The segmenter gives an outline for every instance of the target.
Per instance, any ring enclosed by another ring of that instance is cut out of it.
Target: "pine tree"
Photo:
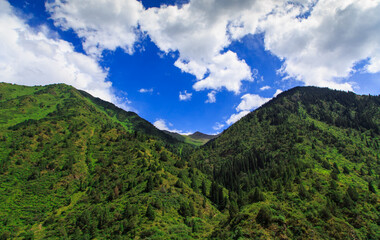
[[[145,215],[148,219],[148,220],[153,221],[154,221],[155,217],[155,213],[151,205],[150,206],[150,203],[148,207]]]
[[[203,195],[206,196],[207,196],[207,190],[206,186],[205,181],[202,181],[201,190]]]
[[[334,167],[333,171],[334,171],[338,174],[340,174],[340,171],[336,162],[335,164],[334,162],[333,167]]]
[[[198,187],[196,181],[196,177],[194,174],[191,179],[191,188],[195,191],[197,192],[198,191]]]
[[[346,193],[343,198],[343,206],[344,206],[349,209],[354,206],[354,201],[353,201],[348,193]]]
[[[272,219],[272,213],[270,209],[266,206],[262,206],[264,207],[261,207],[256,218],[256,221],[264,226],[268,226],[271,223]]]
[[[151,192],[154,188],[154,184],[152,176],[149,176],[148,179],[146,187],[145,192]]]
[[[349,186],[348,190],[347,188],[347,193],[354,202],[355,200],[355,202],[359,200],[359,195],[355,188],[351,186]]]
[[[302,199],[305,199],[309,197],[309,193],[308,192],[302,183],[301,185],[300,183],[299,188],[299,194]]]
[[[221,211],[222,210],[226,207],[225,206],[226,203],[223,192],[223,188],[218,186],[218,202],[216,202],[216,203]]]
[[[249,195],[249,200],[252,204],[252,202],[256,202],[265,201],[265,199],[264,195],[259,188],[255,188],[254,192]]]
[[[375,193],[376,193],[376,191],[372,183],[373,182],[369,182],[368,184],[368,188],[370,192]]]
[[[189,205],[189,211],[191,216],[195,216],[195,208],[193,202],[190,202]]]
[[[229,207],[229,211],[230,219],[236,218],[234,217],[238,214],[239,210],[238,206],[236,202],[232,200],[230,203]]]
[[[185,202],[181,202],[179,210],[178,209],[179,214],[185,218],[191,215],[190,208],[189,209],[189,204],[188,204]]]
[[[216,204],[220,203],[219,202],[218,195],[218,188],[217,184],[213,181],[211,185],[210,194],[210,200]]]

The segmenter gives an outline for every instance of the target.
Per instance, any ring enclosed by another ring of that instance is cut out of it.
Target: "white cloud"
[[[232,26],[232,21],[240,18],[242,10],[251,9],[255,14],[265,5],[258,1],[231,1],[221,0],[215,1],[194,0],[187,4],[181,6],[183,7],[172,6],[148,9],[142,16],[140,22],[143,30],[147,32],[151,38],[163,52],[179,51],[180,56],[175,65],[183,71],[195,75],[198,81],[194,85],[194,89],[198,91],[206,89],[219,90],[223,88],[236,93],[239,93],[243,81],[253,81],[251,69],[245,62],[237,57],[236,53],[230,51],[224,52],[220,52],[231,43],[232,39],[231,32],[236,30]],[[256,22],[252,22],[250,26],[254,25],[260,17],[266,15],[263,13],[254,15]]]
[[[217,92],[216,91],[212,91],[207,94],[208,98],[205,102],[208,103],[214,103],[216,102],[216,98],[215,96]]]
[[[374,56],[369,60],[369,64],[366,66],[366,70],[370,73],[376,73],[380,72],[380,56],[380,52],[379,55],[375,56]]]
[[[140,93],[152,93],[153,92],[153,88],[147,89],[142,88],[138,90]]]
[[[241,97],[242,101],[241,102],[237,107],[236,110],[239,111],[246,111],[246,110],[250,111],[259,107],[270,100],[272,98],[265,98],[255,94],[246,94]]]
[[[241,97],[242,101],[240,103],[236,108],[237,113],[236,114],[232,114],[228,120],[225,122],[229,125],[234,123],[249,113],[253,110],[261,106],[270,100],[272,99],[270,98],[265,98],[260,96],[256,94],[246,94]]]
[[[302,81],[307,85],[326,86],[332,88],[352,91],[353,85],[345,79],[350,76],[356,63],[362,60],[370,59],[367,69],[370,72],[378,72],[380,68],[380,62],[375,59],[380,53],[380,13],[380,1],[364,0],[349,0],[343,1],[321,0],[317,1],[309,1],[296,5],[288,5],[278,8],[261,23],[261,27],[265,33],[265,45],[267,49],[285,61],[281,71],[286,76]],[[306,11],[310,11],[310,15],[307,19],[297,17]],[[315,3],[314,7],[310,9],[311,3]]]
[[[225,125],[221,123],[218,122],[217,121],[213,127],[214,130],[217,131],[223,128]]]
[[[265,1],[245,0],[194,0],[180,6],[162,6],[158,8],[144,9],[140,1],[132,0],[56,0],[46,4],[56,25],[66,29],[72,28],[84,41],[83,45],[86,52],[98,57],[103,49],[115,50],[118,46],[131,54],[135,42],[139,40],[141,34],[148,34],[154,43],[166,54],[178,51],[179,56],[174,65],[183,71],[194,75],[197,80],[193,86],[196,91],[208,89],[215,90],[227,89],[236,93],[240,92],[243,81],[253,81],[252,69],[232,51],[228,51],[228,47],[232,41],[239,40],[248,34],[264,33],[264,43],[266,48],[283,61],[283,66],[278,72],[283,74],[284,80],[289,78],[301,81],[308,85],[313,85],[348,90],[352,90],[355,84],[346,80],[352,75],[355,64],[363,60],[369,60],[364,69],[370,73],[380,72],[380,13],[380,0],[300,0],[292,1],[270,0]]]
[[[232,114],[228,120],[225,122],[229,125],[234,123],[241,119],[243,117],[250,113],[250,111],[241,111],[241,112],[234,114]]]
[[[281,89],[277,89],[273,96],[273,97],[277,97],[279,94],[283,92]]]
[[[114,93],[111,82],[106,80],[108,72],[101,67],[96,60],[80,53],[75,52],[74,48],[69,42],[49,37],[56,35],[44,26],[37,29],[33,29],[26,24],[24,20],[17,16],[8,2],[0,0],[0,77],[1,81],[18,84],[29,85],[43,85],[57,83],[64,83],[88,92],[95,96],[114,103],[126,109],[128,109],[124,98],[117,97]]]
[[[168,131],[169,129],[165,121],[166,120],[161,119],[157,119],[159,120],[156,120],[153,124],[155,127],[161,130],[166,130]]]
[[[217,55],[212,59],[212,63],[208,65],[209,76],[195,83],[193,87],[196,91],[207,89],[212,89],[221,90],[223,87],[238,94],[240,90],[242,84],[242,80],[253,81],[252,74],[249,66],[245,62],[244,60],[239,60],[236,53],[229,51],[225,53]]]
[[[266,90],[271,89],[271,87],[267,85],[262,87],[261,86],[260,91],[262,91]]]
[[[193,93],[187,93],[186,89],[183,94],[181,91],[179,94],[179,100],[182,101],[186,101],[191,100],[192,94]]]
[[[55,24],[65,30],[72,29],[76,32],[78,36],[84,40],[83,45],[85,51],[89,54],[95,56],[100,56],[104,49],[115,50],[120,46],[126,53],[132,53],[134,44],[138,39],[137,24],[143,9],[141,2],[134,0],[54,0],[52,1],[47,1],[45,5],[47,10],[50,14]]]
[[[171,129],[167,126],[170,125],[168,126],[173,126],[173,124],[169,123],[167,124],[165,120],[163,119],[157,119],[153,124],[154,126],[160,130],[164,130],[181,134],[182,135],[188,135],[192,133],[190,132],[184,132],[180,130],[175,129]]]

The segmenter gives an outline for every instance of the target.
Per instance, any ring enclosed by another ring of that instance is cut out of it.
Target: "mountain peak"
[[[216,137],[216,135],[211,135],[202,133],[202,132],[197,131],[192,134],[188,136],[192,137],[190,138],[199,139],[205,139],[210,140]]]

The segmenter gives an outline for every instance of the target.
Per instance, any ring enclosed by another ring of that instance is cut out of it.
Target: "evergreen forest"
[[[282,93],[256,110],[247,115],[217,136],[211,136],[200,133],[184,136],[159,130],[141,117],[65,84],[32,87],[0,83],[0,239],[297,239],[380,239],[380,97],[314,87],[297,87]]]

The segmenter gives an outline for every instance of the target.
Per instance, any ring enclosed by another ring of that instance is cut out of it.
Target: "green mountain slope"
[[[198,131],[192,134],[188,135],[182,135],[177,133],[164,130],[163,132],[164,132],[169,135],[181,142],[183,142],[196,146],[200,146],[205,144],[209,141],[217,137],[217,135],[210,135],[199,132]]]
[[[200,142],[202,146],[204,144],[205,144],[209,141],[217,137],[217,135],[210,135],[202,133],[197,131],[197,132],[194,133],[190,135],[188,135],[189,138],[195,142]]]
[[[139,117],[136,113],[125,111],[111,103],[104,101],[89,94],[83,91],[75,89],[69,86],[62,84],[50,85],[42,87],[31,87],[0,83],[0,102],[3,98],[2,109],[2,113],[0,119],[0,123],[9,126],[6,124],[12,124],[31,119],[38,119],[46,114],[56,110],[57,106],[64,104],[69,94],[74,94],[80,99],[91,103],[97,110],[102,112],[109,116],[113,121],[122,125],[128,131],[138,131],[148,135],[157,137],[170,143],[177,143],[178,141],[169,135],[159,130],[146,120]]]
[[[213,176],[215,180],[230,190],[229,198],[230,220],[223,223],[212,235],[216,237],[238,238],[323,239],[378,239],[380,235],[379,218],[380,156],[380,96],[360,96],[350,93],[312,87],[298,87],[283,93],[257,110],[249,114],[193,154],[189,160],[204,172]]]
[[[380,97],[360,96],[350,93],[310,87],[295,88],[283,93],[257,110],[249,114],[218,136],[197,149],[183,142],[187,141],[160,131],[139,116],[63,84],[35,87],[29,87],[0,83],[0,239],[244,239],[378,239],[380,235],[379,223],[380,197]]]
[[[0,114],[1,118],[0,133],[0,239],[14,238],[19,239],[126,239],[132,238],[173,239],[205,238],[224,216],[210,201],[201,194],[199,188],[202,182],[208,188],[211,184],[207,177],[198,170],[187,165],[181,157],[191,150],[186,144],[170,145],[162,134],[153,129],[153,135],[147,135],[150,126],[136,115],[125,112],[65,85],[53,85],[41,87],[25,87],[1,83],[0,88]]]
[[[181,142],[185,142],[185,136],[184,136],[180,134],[175,132],[172,132],[165,130],[162,131],[169,135]]]
[[[100,109],[113,119],[122,125],[127,129],[130,129],[140,131],[146,134],[151,136],[155,136],[172,144],[179,142],[169,134],[164,131],[159,130],[150,123],[133,112],[124,111],[124,110],[118,107],[113,104],[94,97],[91,95],[83,91],[79,91],[81,94],[92,102]]]

